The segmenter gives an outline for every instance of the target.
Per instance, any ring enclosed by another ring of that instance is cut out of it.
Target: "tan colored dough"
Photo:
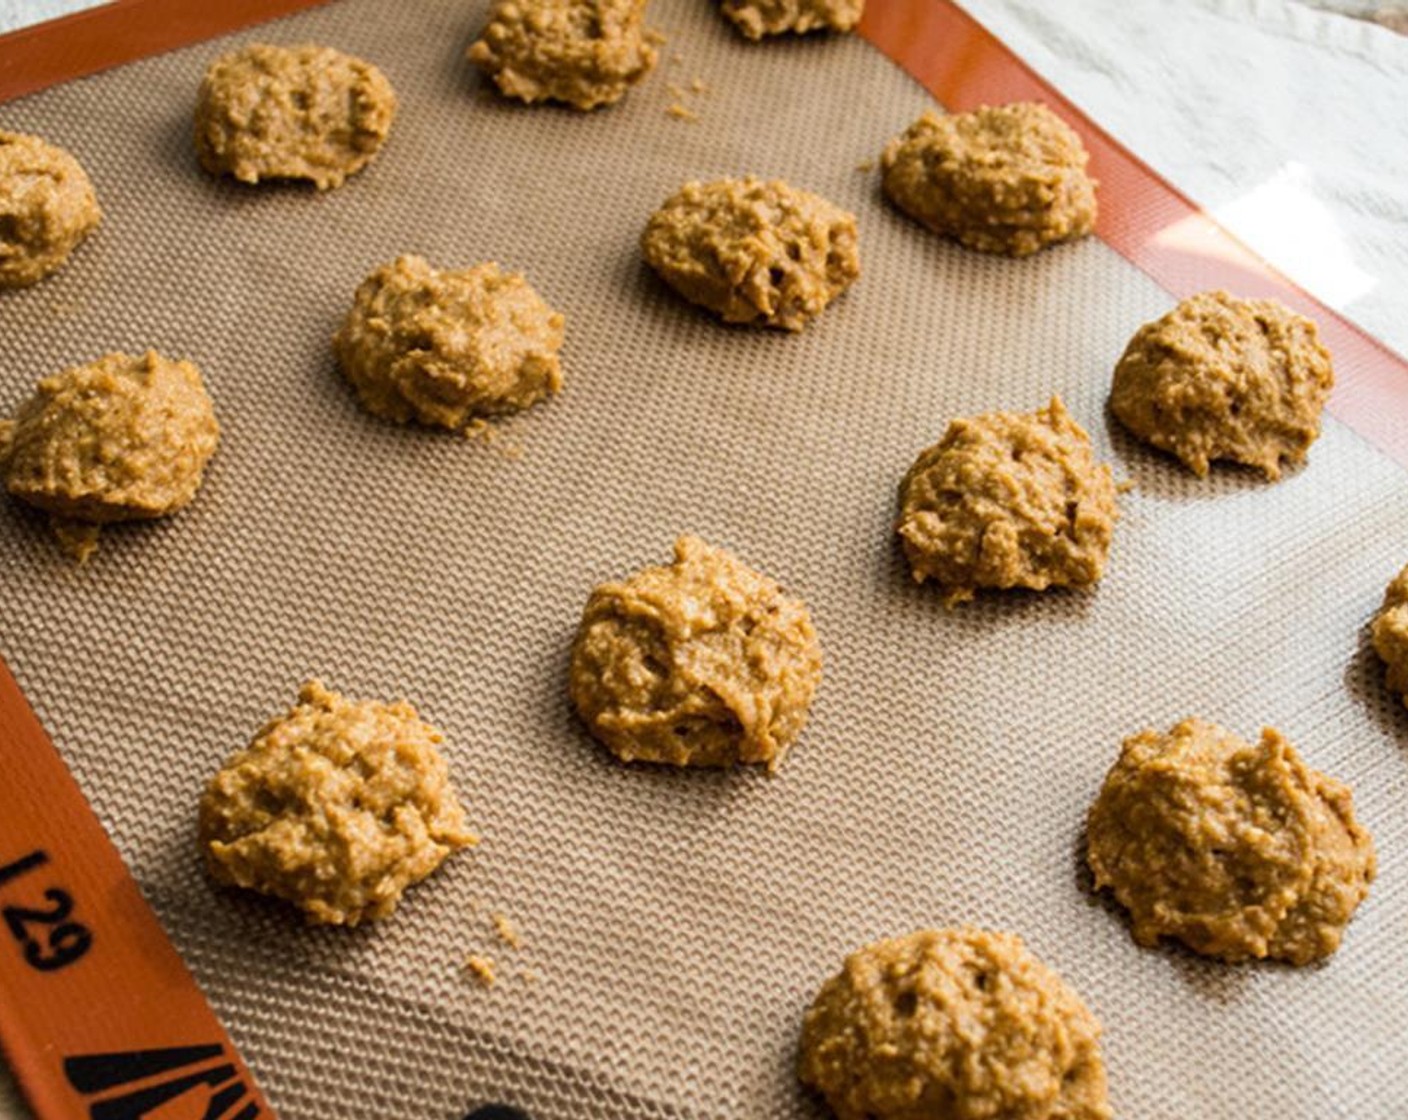
[[[1408,705],[1408,565],[1391,582],[1386,591],[1382,606],[1372,625],[1371,632],[1374,648],[1387,667],[1386,682],[1391,690],[1400,694]]]
[[[389,82],[375,65],[331,48],[310,44],[290,47],[253,44],[222,55],[207,70],[199,92],[195,116],[195,145],[201,164],[210,174],[227,174],[250,185],[271,179],[310,180],[320,190],[335,188],[374,159],[388,135],[396,109],[396,97]]]
[[[928,110],[885,148],[881,158],[883,191],[897,207],[932,230],[976,250],[1022,257],[1054,244],[1085,236],[1094,228],[1097,212],[1094,182],[1085,171],[1089,157],[1078,135],[1043,104],[1017,103],[944,116]]]
[[[1274,729],[1266,728],[1255,746],[1209,722],[1189,718],[1163,734],[1148,730],[1127,739],[1088,816],[1088,858],[1098,888],[1110,888],[1130,914],[1134,938],[1147,947],[1163,936],[1176,937],[1197,952],[1231,962],[1270,957],[1302,965],[1336,951],[1346,925],[1374,878],[1376,865],[1371,837],[1356,821],[1348,789],[1304,765],[1294,748]]]
[[[97,546],[96,526],[112,522],[157,518],[178,511],[193,499],[219,438],[219,428],[199,371],[189,362],[169,360],[150,350],[140,358],[114,352],[90,364],[67,369],[40,382],[34,394],[20,409],[7,436],[0,436],[0,472],[10,495],[54,515],[62,544],[82,561]]]
[[[685,766],[728,766],[738,763],[760,763],[774,769],[803,728],[821,673],[821,654],[806,606],[788,595],[771,579],[749,568],[731,554],[688,535],[677,540],[673,565],[646,568],[624,581],[600,585],[589,597],[573,648],[570,676],[571,699],[593,735],[624,761],[639,760]]]
[[[466,57],[491,76],[502,94],[528,103],[554,100],[584,111],[614,103],[650,72],[657,62],[657,34],[645,28],[646,0],[496,0],[482,35],[469,49]]]
[[[855,217],[822,198],[778,180],[764,181],[751,178],[687,183],[652,216],[642,238],[645,261],[681,296],[720,315],[726,322],[767,326],[799,331],[860,275]]]
[[[1320,415],[1334,382],[1330,354],[1320,342],[1315,325],[1274,300],[1242,300],[1218,290],[1186,298],[1164,317],[1144,325],[1131,339],[1114,372],[1110,409],[1129,431],[1157,448],[1173,454],[1200,477],[1207,475],[1212,460],[1229,460],[1259,469],[1272,481],[1280,477],[1282,462],[1300,463],[1320,432]]]
[[[31,135],[0,131],[0,289],[32,285],[59,268],[102,219],[93,185],[76,159],[68,152]]]
[[[1101,1028],[1081,999],[1057,974],[1035,957],[1015,935],[966,928],[921,932],[867,946],[848,956],[842,971],[824,984],[803,1021],[799,1078],[821,1094],[839,1120],[1110,1120],[1106,1074],[1098,1044]]]
[[[863,13],[864,0],[723,0],[722,12],[746,38],[757,41],[766,36],[788,33],[801,34],[819,30],[849,32],[857,25]]]
[[[995,412],[952,421],[942,440],[920,454],[902,482],[897,530],[916,581],[935,580],[950,606],[972,598],[978,588],[1045,590],[1050,587],[1088,588],[1102,577],[1118,513],[1115,487],[1109,468],[1095,460],[1088,436],[1055,396],[1047,407],[1030,414]]]
[[[199,843],[210,873],[218,881],[270,894],[299,906],[311,922],[351,925],[392,914],[406,889],[430,875],[452,851],[478,842],[468,829],[439,746],[444,738],[408,704],[350,700],[313,681],[302,686],[296,707],[265,725],[248,748],[232,757],[211,781],[200,802]]]
[[[358,287],[351,310],[332,341],[339,366],[365,407],[373,414],[403,423],[411,420],[456,430],[470,427],[478,420],[521,410],[561,390],[562,376],[558,353],[563,342],[564,319],[544,302],[521,275],[503,272],[492,261],[461,270],[437,270],[417,256],[404,256],[374,272]]]

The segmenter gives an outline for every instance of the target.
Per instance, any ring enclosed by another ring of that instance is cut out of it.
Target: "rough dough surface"
[[[0,288],[17,288],[35,283],[60,267],[83,239],[96,227],[102,217],[91,181],[73,155],[32,135],[0,131]]]
[[[189,362],[170,360],[150,351],[139,358],[117,353],[45,378],[0,436],[0,474],[10,495],[54,515],[63,540],[82,560],[96,545],[96,532],[82,533],[69,523],[100,524],[165,516],[189,504],[201,484],[206,464],[217,446],[220,431],[199,371]]]
[[[464,270],[437,270],[417,256],[404,256],[372,273],[357,289],[352,308],[332,342],[340,368],[370,413],[393,420],[462,429],[481,419],[520,410],[560,390],[562,377],[558,354],[564,337],[564,319],[545,303],[521,275],[501,271],[496,263],[483,263]]]
[[[1100,1026],[1079,997],[1057,974],[1032,955],[1016,935],[964,928],[922,932],[866,946],[848,957],[841,972],[825,983],[804,1019],[799,1070],[801,1080],[821,1093],[839,1120],[1109,1120],[1106,1073],[1098,1045]]]
[[[330,48],[314,45],[288,47],[253,44],[223,55],[209,66],[200,88],[195,116],[195,145],[202,166],[213,175],[226,174],[251,185],[269,179],[311,180],[319,190],[334,188],[372,161],[387,138],[396,109],[396,97],[386,77],[374,65]]]
[[[313,681],[302,686],[296,707],[265,725],[248,748],[232,757],[210,782],[200,803],[199,840],[209,871],[216,880],[273,895],[299,906],[311,922],[352,925],[391,914],[406,888],[430,875],[452,851],[478,841],[468,829],[439,747],[443,737],[408,704],[350,700]]]
[[[632,85],[642,80],[657,63],[656,35],[644,27],[646,0],[497,0],[480,38],[469,49],[466,57],[490,75],[503,94],[530,103],[546,100],[559,101],[582,111],[617,102]]]
[[[920,454],[902,482],[897,530],[916,581],[933,580],[941,586],[948,606],[972,598],[977,588],[1087,588],[1101,579],[1118,514],[1115,485],[1108,467],[1095,461],[1088,435],[1069,415],[1060,400],[1054,396],[1047,407],[1030,414],[996,412],[953,420],[941,441]]]
[[[1098,888],[1110,888],[1130,913],[1134,937],[1142,945],[1153,946],[1161,936],[1174,936],[1199,953],[1229,961],[1271,957],[1302,965],[1332,954],[1376,872],[1372,839],[1354,817],[1351,794],[1343,785],[1309,768],[1279,732],[1267,727],[1255,746],[1213,724],[1189,718],[1163,734],[1148,730],[1127,739],[1088,816],[1088,858]]]
[[[676,542],[674,564],[644,569],[623,582],[602,584],[590,594],[573,648],[570,675],[571,700],[593,734],[624,761],[640,760],[686,766],[727,766],[737,763],[763,763],[773,769],[800,733],[821,674],[821,652],[805,605],[728,552],[686,535]]]
[[[686,299],[719,314],[726,322],[763,325],[798,331],[860,275],[855,217],[820,197],[779,180],[764,181],[751,178],[688,183],[666,201],[648,222],[642,241],[644,257],[667,284]]]
[[[1386,681],[1389,688],[1403,696],[1405,704],[1408,704],[1408,565],[1388,585],[1381,610],[1372,626],[1372,639],[1375,649],[1387,667]]]
[[[723,0],[722,11],[744,36],[755,41],[769,35],[788,33],[807,33],[815,30],[850,31],[857,25],[863,12],[864,0]]]
[[[1320,433],[1320,413],[1334,382],[1330,356],[1319,340],[1316,325],[1273,300],[1243,300],[1215,290],[1184,299],[1169,314],[1138,329],[1115,368],[1110,409],[1129,431],[1157,448],[1173,454],[1200,477],[1207,475],[1211,460],[1231,460],[1260,470],[1270,479],[1279,479],[1282,460],[1298,464]]]
[[[929,110],[886,147],[881,158],[883,191],[897,207],[934,231],[976,250],[1021,257],[1056,243],[1083,237],[1093,229],[1097,212],[1094,183],[1085,170],[1089,157],[1077,133],[1045,106],[1033,103],[1018,103],[944,116]]]

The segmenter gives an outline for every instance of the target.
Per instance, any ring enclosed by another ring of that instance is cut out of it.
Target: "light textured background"
[[[925,94],[859,40],[741,45],[704,4],[657,0],[656,18],[683,56],[612,111],[586,116],[500,105],[459,60],[484,6],[347,2],[233,39],[322,40],[382,62],[404,102],[384,157],[340,191],[247,190],[203,178],[189,153],[189,102],[204,63],[224,46],[210,43],[5,106],[5,126],[44,132],[77,153],[98,182],[108,221],[68,270],[0,303],[0,410],[13,407],[38,375],[112,348],[154,345],[205,369],[227,437],[197,504],[168,523],[114,531],[86,570],[60,560],[39,519],[11,506],[0,520],[4,653],[187,960],[285,1117],[455,1117],[474,1101],[501,1096],[548,1116],[813,1116],[790,1075],[799,1019],[815,988],[854,944],[921,926],[971,921],[1015,929],[1080,990],[1104,1022],[1116,1109],[1128,1117],[1402,1117],[1408,1026],[1403,954],[1406,712],[1386,694],[1363,629],[1408,543],[1403,473],[1332,422],[1306,468],[1274,488],[1232,471],[1200,484],[1111,431],[1102,412],[1110,366],[1134,326],[1167,308],[1167,297],[1096,241],[1019,262],[979,258],[930,238],[879,203],[874,176],[855,170],[925,105]],[[1222,968],[1176,951],[1140,952],[1080,872],[1080,820],[1124,733],[1196,711],[1248,733],[1272,721],[1318,766],[1352,783],[1385,870],[1337,958],[1318,969]],[[393,920],[365,931],[306,931],[277,906],[211,889],[193,853],[193,804],[207,775],[313,672],[353,694],[408,696],[448,734],[453,767],[485,841],[415,892]],[[829,661],[813,724],[777,777],[627,771],[604,758],[569,716],[562,686],[568,639],[590,585],[662,558],[683,529],[730,546],[810,601]],[[950,614],[908,580],[888,530],[899,474],[955,413],[1036,405],[1058,390],[1121,474],[1134,479],[1106,581],[1095,596],[992,596]],[[361,414],[333,371],[326,342],[362,274],[406,249],[448,264],[492,258],[523,271],[568,318],[567,391],[513,424],[499,448],[380,424]],[[634,244],[648,212],[685,177],[750,171],[784,175],[858,212],[865,277],[799,338],[726,329],[680,304],[640,266]],[[535,969],[541,981],[480,991],[458,969],[471,948]],[[699,74],[712,86],[696,126],[667,119],[665,83]],[[1008,7],[1006,31],[1062,58],[1079,43]],[[525,930],[521,959],[493,945],[488,910],[503,909]],[[1241,169],[1247,153],[1213,130],[1210,181]],[[1099,64],[1068,88],[1089,105],[1111,73]],[[1343,302],[1372,322],[1376,287]]]

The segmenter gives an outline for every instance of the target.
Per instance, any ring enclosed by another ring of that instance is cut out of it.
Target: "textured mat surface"
[[[1304,468],[1274,487],[1229,470],[1201,483],[1112,430],[1103,409],[1110,369],[1130,333],[1169,299],[1095,240],[1019,262],[981,258],[934,239],[881,204],[875,174],[858,169],[927,104],[922,90],[855,38],[746,46],[703,4],[657,0],[654,21],[670,34],[659,71],[614,109],[590,115],[501,104],[459,58],[484,19],[483,3],[342,3],[6,105],[3,127],[38,132],[76,152],[98,184],[106,224],[57,279],[0,300],[0,412],[12,410],[41,375],[112,349],[158,348],[204,369],[226,436],[197,503],[169,522],[114,530],[86,569],[62,559],[41,520],[10,503],[0,511],[0,647],[176,942],[285,1117],[454,1117],[479,1099],[506,1098],[544,1116],[783,1117],[818,1114],[792,1077],[799,1018],[818,984],[862,941],[965,920],[1015,930],[1076,986],[1103,1021],[1115,1108],[1128,1117],[1401,1117],[1408,1052],[1405,819],[1408,714],[1387,694],[1363,629],[1408,545],[1404,473],[1332,422]],[[1251,736],[1264,721],[1283,728],[1311,764],[1349,782],[1380,850],[1382,874],[1337,957],[1320,969],[1224,968],[1174,950],[1142,952],[1090,886],[1080,858],[1083,815],[1124,734],[1197,712]],[[279,906],[212,888],[194,852],[194,803],[210,773],[312,674],[353,695],[406,696],[447,733],[451,763],[483,842],[416,890],[392,920],[361,931],[309,930]],[[572,719],[564,693],[568,643],[591,585],[664,558],[681,530],[727,545],[810,602],[828,661],[812,724],[778,775],[674,773],[616,766]],[[1095,595],[991,596],[950,613],[909,579],[889,530],[900,474],[955,414],[1041,404],[1057,391],[1135,491],[1126,496],[1107,578]],[[360,411],[332,366],[328,342],[361,276],[406,250],[449,266],[489,259],[522,271],[568,319],[564,394],[518,419],[493,446],[377,422]],[[727,329],[675,299],[640,264],[636,241],[649,212],[685,178],[749,172],[786,177],[858,213],[864,277],[800,337]],[[234,42],[323,41],[382,64],[402,98],[401,114],[380,160],[340,190],[248,189],[202,176],[190,151],[190,109],[204,63]],[[670,119],[668,86],[698,76],[711,92],[686,97],[699,123]],[[506,977],[484,992],[461,969],[467,951],[491,954]],[[492,938],[489,913],[510,915],[525,937],[516,955]]]

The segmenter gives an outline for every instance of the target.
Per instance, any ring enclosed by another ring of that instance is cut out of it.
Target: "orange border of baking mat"
[[[917,80],[949,110],[963,111],[982,105],[1033,99],[1050,104],[1078,131],[1091,155],[1091,171],[1099,181],[1100,211],[1096,234],[1177,299],[1217,286],[1249,298],[1273,297],[1315,320],[1335,362],[1336,385],[1328,407],[1334,416],[1402,466],[1408,465],[1408,360],[1287,280],[1093,122],[952,0],[869,0],[860,25],[860,34]]]
[[[7,668],[0,660],[0,771],[5,779],[4,809],[0,816],[0,1043],[33,1110],[45,1120],[161,1115],[166,1120],[251,1120],[274,1116],[245,1067]]]

